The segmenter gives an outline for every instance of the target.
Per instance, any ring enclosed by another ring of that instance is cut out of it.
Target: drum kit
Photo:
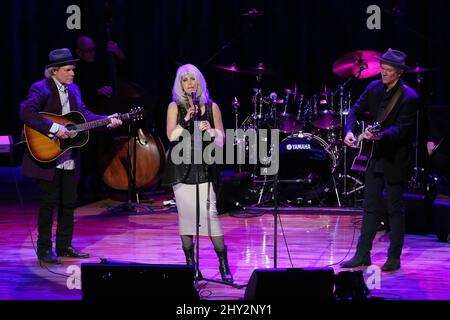
[[[296,83],[292,88],[275,90],[266,96],[261,88],[262,78],[273,72],[260,62],[255,68],[240,69],[237,65],[216,65],[218,69],[229,72],[256,76],[256,85],[252,93],[252,111],[239,126],[239,115],[240,103],[236,97],[232,103],[233,111],[235,117],[235,129],[256,129],[280,129],[278,188],[279,203],[289,206],[327,205],[331,202],[341,207],[343,200],[348,205],[362,201],[363,179],[360,172],[348,172],[351,151],[342,143],[346,119],[351,103],[351,93],[348,85],[353,80],[370,78],[380,73],[379,58],[383,55],[377,51],[360,50],[346,54],[335,61],[332,68],[333,73],[346,80],[334,91],[325,85],[323,89],[309,97],[301,93]],[[243,169],[240,165],[239,170],[251,171],[251,185],[249,199],[255,202],[254,206],[260,206],[273,200],[273,177],[259,175],[258,164]],[[248,151],[248,140],[235,140],[236,145],[243,144]]]

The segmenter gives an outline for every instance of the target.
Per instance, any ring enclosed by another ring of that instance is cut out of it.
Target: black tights
[[[210,236],[210,238],[213,244],[214,248],[217,252],[221,252],[225,250],[224,236],[223,235],[221,236]],[[194,245],[193,236],[191,235],[181,235],[182,246],[185,248],[190,248]]]

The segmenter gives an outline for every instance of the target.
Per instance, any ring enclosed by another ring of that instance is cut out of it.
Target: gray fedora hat
[[[406,56],[407,58],[406,54],[398,50],[394,50],[390,48],[389,48],[387,52],[383,54],[382,58],[378,58],[382,64],[383,63],[389,64],[402,69],[406,70],[411,68],[405,64]]]
[[[53,67],[57,67],[71,64],[75,64],[80,59],[74,59],[69,49],[65,48],[60,48],[62,49],[58,49],[52,50],[49,54],[49,64],[46,65],[46,68]]]

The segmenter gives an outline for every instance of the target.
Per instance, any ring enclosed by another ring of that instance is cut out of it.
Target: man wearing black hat
[[[71,149],[61,155],[58,159],[48,163],[43,163],[36,160],[27,152],[23,155],[22,174],[37,179],[40,191],[40,204],[38,216],[38,228],[37,253],[39,260],[49,263],[60,263],[59,259],[53,253],[51,240],[53,220],[53,210],[58,207],[58,221],[56,235],[56,252],[58,256],[78,258],[88,258],[88,254],[77,251],[72,245],[74,218],[74,210],[76,198],[76,187],[79,176],[79,153],[77,149]],[[45,112],[62,115],[72,111],[81,112],[88,122],[105,118],[89,111],[83,103],[79,89],[73,82],[76,60],[67,48],[52,50],[49,55],[50,62],[45,69],[46,78],[33,84],[29,90],[27,97],[20,105],[20,117],[26,125],[46,135],[51,139],[69,139],[68,131],[65,127],[43,117],[39,112]],[[116,114],[108,117],[112,119],[108,127],[114,128],[122,123]]]
[[[377,207],[382,201],[383,190],[385,190],[390,229],[390,245],[388,251],[388,258],[382,267],[382,271],[393,271],[400,268],[400,258],[404,241],[405,221],[402,203],[402,195],[408,175],[408,169],[410,150],[412,142],[412,132],[416,118],[416,111],[418,100],[416,92],[401,81],[402,76],[408,67],[405,63],[406,55],[401,51],[389,49],[380,59],[381,79],[371,82],[351,109],[347,118],[345,142],[347,146],[354,146],[357,141],[353,132],[357,120],[362,120],[363,115],[368,116],[372,122],[381,121],[381,130],[373,133],[367,128],[364,133],[364,139],[375,141],[372,156],[365,174],[364,212],[361,230],[356,252],[353,258],[341,264],[342,268],[348,268],[371,265],[370,253],[380,220],[380,212]]]

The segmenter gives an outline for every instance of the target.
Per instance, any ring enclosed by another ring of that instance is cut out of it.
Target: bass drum
[[[332,175],[336,167],[336,159],[334,155],[330,150],[328,143],[319,137],[309,133],[301,133],[303,132],[288,136],[280,144],[279,175],[279,200],[288,204],[296,206],[314,204],[320,201],[331,181]]]

